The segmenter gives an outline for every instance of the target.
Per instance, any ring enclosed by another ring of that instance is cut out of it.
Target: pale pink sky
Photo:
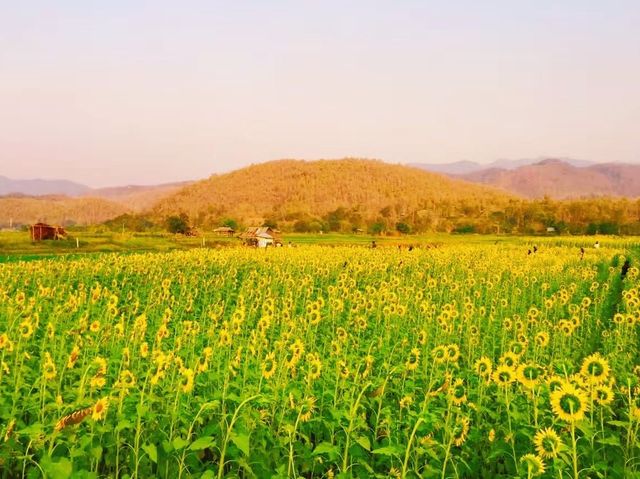
[[[640,162],[640,1],[618,1],[400,1],[308,2],[294,1],[124,1],[96,2],[61,0],[57,2],[0,0],[0,174],[14,178],[65,178],[96,186],[132,183],[144,184],[200,178],[249,164],[281,158],[332,158],[350,156],[379,158],[391,162],[491,161],[498,158],[571,157],[596,161]]]

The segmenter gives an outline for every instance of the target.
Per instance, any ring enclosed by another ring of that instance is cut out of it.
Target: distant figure
[[[343,269],[347,267],[348,262],[346,260],[343,265]]]
[[[533,254],[532,253],[531,249],[529,249],[527,253],[529,255]]]
[[[402,249],[402,245],[399,244],[398,247],[398,248],[399,253]]]
[[[580,259],[582,260],[584,258],[585,252],[584,247],[581,247],[580,250]]]
[[[538,250],[537,246],[535,244],[533,247],[533,251],[535,254]]]
[[[623,279],[625,278],[630,267],[630,261],[628,258],[623,265],[621,271],[621,279]]]
[[[598,249],[599,247],[600,249],[600,245],[599,241],[596,241],[594,245],[594,248]]]
[[[374,240],[372,240],[371,244],[371,248],[374,249],[377,247],[376,241]]]
[[[411,251],[409,252],[413,251],[414,248],[413,245],[410,245],[408,249],[408,251]]]

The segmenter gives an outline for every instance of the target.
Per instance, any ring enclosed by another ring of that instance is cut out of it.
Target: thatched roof
[[[273,239],[277,237],[277,231],[269,227],[250,227],[245,230],[239,237],[243,239],[256,238]]]

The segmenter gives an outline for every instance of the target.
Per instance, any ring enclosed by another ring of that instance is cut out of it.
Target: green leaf
[[[142,449],[146,452],[153,463],[157,463],[158,458],[158,454],[156,445],[154,444],[146,444],[142,446]]]
[[[330,458],[335,457],[339,454],[339,448],[335,445],[333,445],[327,442],[322,442],[316,446],[312,454],[313,455],[328,454]]]
[[[122,419],[117,423],[116,427],[116,431],[121,431],[125,429],[132,429],[134,424],[130,421],[126,419]]]
[[[97,460],[100,460],[103,450],[102,446],[98,445],[99,446],[93,447],[91,449],[91,456]]]
[[[147,405],[143,404],[138,404],[136,407],[137,413],[139,416],[143,416],[147,413],[149,409]]]
[[[620,427],[625,428],[629,427],[629,422],[620,421],[614,420],[610,421],[608,421],[608,424]]]
[[[212,479],[215,477],[215,473],[211,470],[207,470],[202,474],[201,479]]]
[[[613,436],[610,436],[596,440],[601,444],[616,446],[620,446],[620,441],[619,437]]]
[[[189,446],[189,450],[196,451],[203,450],[211,446],[214,442],[214,438],[211,436],[204,436],[197,439]]]
[[[232,432],[230,436],[231,440],[235,445],[237,447],[242,451],[245,456],[250,456],[250,436],[247,434],[239,434]]]
[[[387,446],[379,448],[373,450],[371,454],[379,455],[392,456],[399,455],[403,452],[401,448],[397,446]]]
[[[172,445],[175,450],[180,450],[187,446],[190,443],[184,439],[180,437],[173,438]]]
[[[581,422],[576,423],[576,428],[582,432],[586,437],[590,437],[594,435],[594,430],[589,423],[585,421],[581,421]]]
[[[371,444],[369,438],[365,436],[359,436],[355,438],[355,441],[362,447],[366,450],[369,451],[371,450]]]
[[[45,456],[40,462],[40,465],[46,474],[49,479],[67,479],[71,476],[72,470],[72,465],[68,458],[61,457],[54,461],[49,457]]]

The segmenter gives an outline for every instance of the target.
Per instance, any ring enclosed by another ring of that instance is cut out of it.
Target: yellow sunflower
[[[92,415],[92,419],[97,421],[102,419],[106,416],[106,412],[108,408],[108,399],[105,397],[97,401],[93,407]]]
[[[180,386],[183,393],[189,393],[193,391],[194,385],[194,373],[192,369],[186,368],[180,369],[181,377]]]
[[[513,368],[518,364],[519,360],[519,356],[515,353],[511,351],[508,351],[502,355],[499,360],[500,364],[503,365]]]
[[[540,347],[546,347],[549,343],[549,335],[546,331],[542,331],[538,333],[537,333],[534,339],[536,344]]]
[[[454,405],[461,405],[467,401],[466,389],[464,385],[464,381],[458,377],[453,383],[448,390],[448,394],[451,400]]]
[[[265,358],[262,364],[262,374],[265,379],[271,378],[275,373],[277,365],[275,357],[275,353],[269,352]]]
[[[553,412],[560,419],[569,422],[576,422],[582,420],[588,410],[588,398],[585,392],[570,383],[565,383],[561,388],[551,393],[550,399]]]
[[[300,420],[303,422],[308,422],[311,418],[316,409],[316,397],[310,396],[305,398],[302,402],[300,406]]]
[[[543,379],[544,375],[544,369],[540,366],[536,364],[532,363],[526,363],[520,365],[517,370],[517,378],[520,383],[524,386],[529,389],[533,389]]]
[[[500,386],[507,386],[515,381],[516,377],[516,371],[512,367],[502,364],[496,368],[492,375],[493,381]]]
[[[474,369],[479,376],[485,379],[490,379],[492,372],[492,364],[491,360],[487,357],[483,356],[476,361],[474,365]]]
[[[408,358],[405,364],[406,369],[409,371],[413,371],[417,369],[419,364],[420,356],[421,353],[419,349],[415,348],[413,348],[410,353]]]
[[[547,428],[539,431],[535,434],[533,441],[538,455],[543,458],[550,459],[557,457],[561,448],[562,448],[563,444],[557,433],[551,428]]]
[[[605,382],[610,372],[610,367],[607,360],[598,353],[596,353],[589,356],[584,359],[581,368],[580,373],[590,385],[600,384]]]
[[[545,472],[545,467],[544,463],[541,458],[535,455],[531,454],[527,454],[521,457],[520,461],[527,469],[528,477],[535,477],[541,475]]]
[[[606,406],[611,404],[614,399],[614,394],[612,389],[609,385],[605,384],[597,384],[592,390],[592,395],[594,402],[602,406]]]
[[[454,446],[461,446],[466,440],[469,432],[470,426],[470,421],[468,417],[462,415],[457,417],[453,429],[453,434],[452,436]]]
[[[436,347],[432,350],[431,355],[433,359],[436,364],[441,364],[447,361],[447,350],[445,346],[440,345]]]

